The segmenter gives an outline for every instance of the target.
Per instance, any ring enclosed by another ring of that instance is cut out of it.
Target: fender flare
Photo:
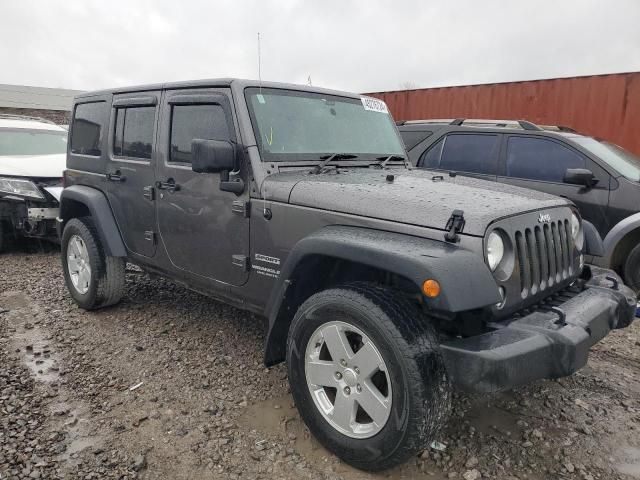
[[[605,252],[602,238],[593,224],[587,221],[583,221],[583,229],[585,241],[584,252],[587,255],[592,255],[602,257]]]
[[[103,192],[97,189],[86,186],[75,185],[65,188],[62,192],[60,199],[59,225],[61,233],[67,221],[74,217],[69,200],[77,202],[86,206],[92,216],[105,252],[108,256],[121,257],[127,257],[126,249],[107,199]]]
[[[288,290],[296,287],[296,268],[308,256],[322,256],[354,262],[384,270],[402,276],[416,285],[418,292],[426,279],[435,279],[441,284],[441,294],[434,299],[428,299],[431,308],[454,313],[479,308],[498,303],[500,299],[496,283],[481,255],[454,244],[402,234],[356,227],[328,226],[300,240],[290,252],[281,270],[264,312],[268,318],[268,329],[265,348],[265,364],[272,365],[284,359],[286,339],[290,322],[295,313],[286,308]]]
[[[640,213],[637,213],[625,218],[616,224],[608,233],[605,237],[603,242],[604,246],[604,254],[603,256],[606,262],[606,265],[609,265],[616,247],[621,240],[629,233],[634,230],[640,228]]]

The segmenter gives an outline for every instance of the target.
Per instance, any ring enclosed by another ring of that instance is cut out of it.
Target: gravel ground
[[[495,396],[455,396],[453,416],[436,445],[400,468],[374,475],[351,469],[319,446],[301,423],[292,402],[283,365],[267,370],[262,364],[264,319],[221,304],[164,280],[129,272],[126,298],[116,307],[90,313],[78,309],[65,291],[56,250],[30,252],[16,251],[0,256],[0,479],[61,478],[224,479],[249,478],[318,479],[419,478],[442,479],[640,479],[640,322],[625,330],[615,332],[594,348],[588,366],[576,375],[556,381],[547,381]]]

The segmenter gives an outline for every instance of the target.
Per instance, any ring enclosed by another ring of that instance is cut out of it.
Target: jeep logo
[[[551,218],[550,214],[546,214],[540,213],[538,220],[539,223],[549,223],[551,222]]]

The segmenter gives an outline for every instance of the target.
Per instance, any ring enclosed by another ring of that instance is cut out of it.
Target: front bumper
[[[473,392],[494,392],[529,383],[538,379],[563,377],[575,372],[586,364],[590,347],[606,336],[611,330],[628,326],[635,317],[636,297],[632,290],[626,287],[615,273],[609,270],[593,267],[586,267],[591,269],[591,279],[582,286],[574,286],[558,296],[564,300],[556,306],[544,305],[527,315],[490,325],[496,329],[480,335],[443,342],[441,348],[449,375],[454,385],[463,390]]]

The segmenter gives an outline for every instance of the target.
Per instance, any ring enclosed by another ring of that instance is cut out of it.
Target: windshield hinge
[[[463,230],[465,225],[464,212],[461,210],[454,210],[449,218],[445,227],[446,232],[445,235],[445,240],[449,242],[456,243],[459,239],[458,233],[461,233]]]
[[[248,201],[240,200],[235,200],[232,205],[232,212],[237,215],[239,215],[244,218],[248,218],[250,214],[250,204]]]

